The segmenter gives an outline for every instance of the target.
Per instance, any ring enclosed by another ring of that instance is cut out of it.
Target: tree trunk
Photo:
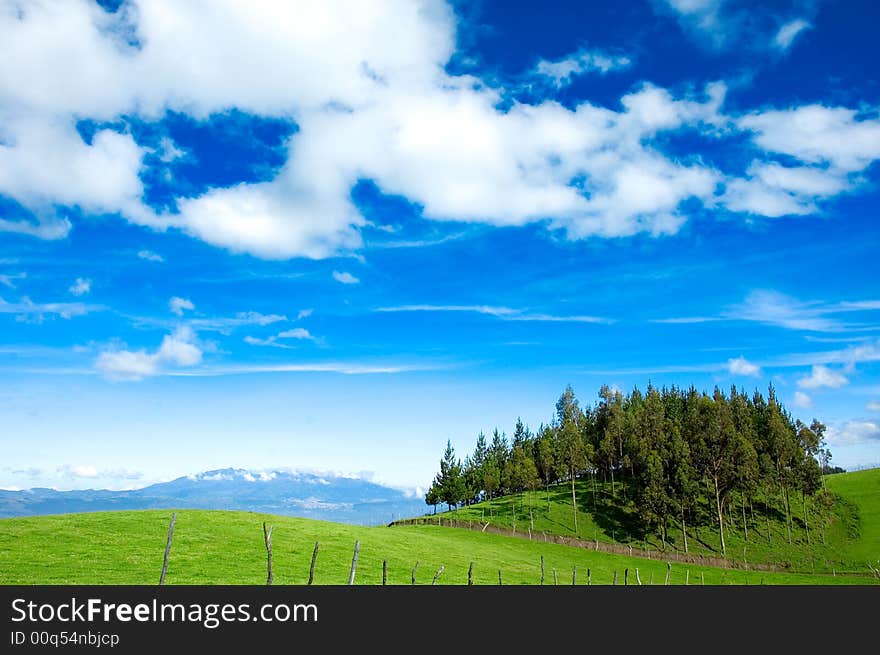
[[[610,473],[611,473],[612,498],[616,497],[615,496],[615,489],[614,470],[612,466]]]
[[[716,506],[719,529],[719,532],[722,555],[726,558],[726,548],[724,538],[723,513],[723,506],[721,500],[720,491],[717,478],[713,478],[715,489]]]
[[[575,484],[575,480],[574,473],[572,470],[571,475],[571,481],[572,503],[573,507],[574,527],[574,531],[576,537],[578,535],[577,512],[576,499]]]
[[[789,497],[787,487],[783,485],[783,498],[785,506],[786,518],[786,522],[788,541],[789,545],[793,544],[792,543],[791,526],[791,517]]]
[[[688,548],[687,535],[684,509],[682,506],[682,531],[684,544],[684,548],[686,555],[688,552]]]
[[[743,524],[745,541],[748,542],[748,529],[746,517],[745,502],[745,495],[741,495],[742,504],[742,508]]]
[[[802,491],[802,499],[804,515],[804,523],[808,545],[811,545],[810,534],[808,522],[807,508],[806,501],[805,492]]]

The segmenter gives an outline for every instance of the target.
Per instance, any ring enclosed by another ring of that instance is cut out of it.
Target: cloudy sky
[[[765,388],[772,383],[794,417],[825,420],[836,464],[849,467],[880,463],[880,223],[880,99],[877,3],[704,0],[633,0],[626,2],[456,2],[400,0],[327,2],[0,0],[0,487],[127,487],[216,467],[295,467],[371,474],[392,485],[425,486],[449,437],[462,453],[480,431],[510,430],[517,416],[534,426],[551,418],[554,400],[568,383],[589,404],[601,384]]]

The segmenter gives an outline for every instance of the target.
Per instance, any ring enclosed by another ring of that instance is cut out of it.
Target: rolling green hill
[[[815,499],[806,498],[809,534],[804,522],[801,498],[792,498],[793,527],[790,545],[784,516],[777,501],[768,500],[767,507],[757,501],[752,506],[735,504],[725,531],[729,560],[768,564],[795,571],[866,573],[869,563],[880,568],[880,468],[833,475],[827,477],[830,505],[821,505],[821,494]],[[659,535],[641,530],[634,502],[625,499],[620,483],[613,498],[609,484],[582,479],[576,485],[578,503],[577,534],[574,529],[570,484],[564,483],[541,490],[510,495],[443,513],[443,517],[490,524],[522,533],[575,536],[585,540],[628,545],[636,549],[665,550]],[[687,525],[688,554],[720,557],[720,546],[717,528],[710,520],[699,526]],[[666,552],[684,553],[684,541],[680,525],[674,521],[670,523]]]
[[[430,525],[370,528],[295,518],[240,512],[183,510],[178,512],[167,578],[167,584],[263,584],[266,579],[266,559],[262,531],[263,520],[274,526],[273,541],[275,584],[305,584],[315,540],[320,542],[315,584],[346,584],[355,540],[361,541],[356,584],[381,584],[382,559],[388,560],[388,584],[410,584],[411,569],[418,560],[417,583],[429,585],[440,566],[445,567],[437,584],[466,584],[469,562],[474,562],[474,584],[497,584],[499,568],[505,584],[540,584],[540,557],[545,557],[545,584],[553,584],[555,568],[560,584],[571,584],[573,567],[578,569],[578,584],[585,584],[588,567],[593,584],[610,584],[618,572],[618,584],[624,584],[624,569],[629,569],[629,584],[636,584],[636,567],[643,584],[663,584],[666,574],[666,562],[597,552],[562,545]],[[165,510],[75,514],[0,520],[0,584],[156,584],[160,573],[170,512]],[[672,562],[671,583],[708,584],[803,584],[874,583],[878,580],[867,577],[775,573],[693,566]]]

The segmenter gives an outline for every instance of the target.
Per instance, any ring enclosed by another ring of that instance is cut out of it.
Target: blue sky
[[[761,388],[772,383],[794,417],[826,421],[835,463],[850,468],[880,463],[880,286],[877,275],[880,132],[876,3],[655,0],[598,3],[426,2],[339,3],[107,2],[0,2],[0,409],[3,417],[0,487],[129,487],[218,467],[313,469],[363,475],[401,487],[427,486],[448,437],[463,455],[480,431],[549,421],[555,400],[568,383],[589,404],[602,384]]]

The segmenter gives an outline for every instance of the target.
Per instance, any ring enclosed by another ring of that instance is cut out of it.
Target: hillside
[[[666,563],[466,530],[427,525],[371,528],[286,517],[240,512],[179,510],[167,578],[169,584],[264,584],[267,567],[261,525],[264,520],[274,527],[273,540],[275,584],[305,584],[315,540],[320,542],[315,584],[343,584],[347,581],[355,540],[361,541],[356,584],[381,584],[382,559],[388,560],[388,584],[409,585],[412,568],[418,562],[417,583],[429,585],[440,566],[446,567],[437,584],[466,584],[468,565],[473,562],[474,584],[497,584],[499,568],[505,584],[540,584],[540,557],[545,559],[545,584],[553,584],[555,568],[560,584],[571,584],[573,567],[578,566],[578,584],[585,584],[588,567],[593,584],[611,584],[617,571],[619,584],[623,584],[625,569],[629,569],[629,584],[636,584],[636,567],[643,584],[663,584],[666,573]],[[159,577],[170,511],[127,511],[6,519],[0,520],[0,584],[156,584]],[[710,584],[803,584],[873,583],[872,578],[730,570],[672,563],[671,583]]]
[[[880,556],[880,469],[827,476],[831,505],[823,506],[821,495],[807,501],[809,532],[805,528],[800,498],[793,505],[792,543],[788,544],[788,536],[784,514],[771,508],[768,512],[759,501],[731,513],[725,534],[729,560],[768,564],[792,570],[814,572],[867,572],[867,561],[876,567]],[[641,530],[634,503],[625,499],[619,483],[614,497],[608,484],[583,480],[575,484],[578,503],[577,534],[574,530],[570,485],[564,483],[533,492],[518,493],[446,512],[442,516],[465,521],[476,521],[523,533],[571,536],[607,544],[623,544],[638,549],[684,554],[684,540],[679,523],[671,522],[665,548],[658,535]],[[687,525],[688,554],[720,558],[720,547],[717,529],[710,521],[696,526]]]

